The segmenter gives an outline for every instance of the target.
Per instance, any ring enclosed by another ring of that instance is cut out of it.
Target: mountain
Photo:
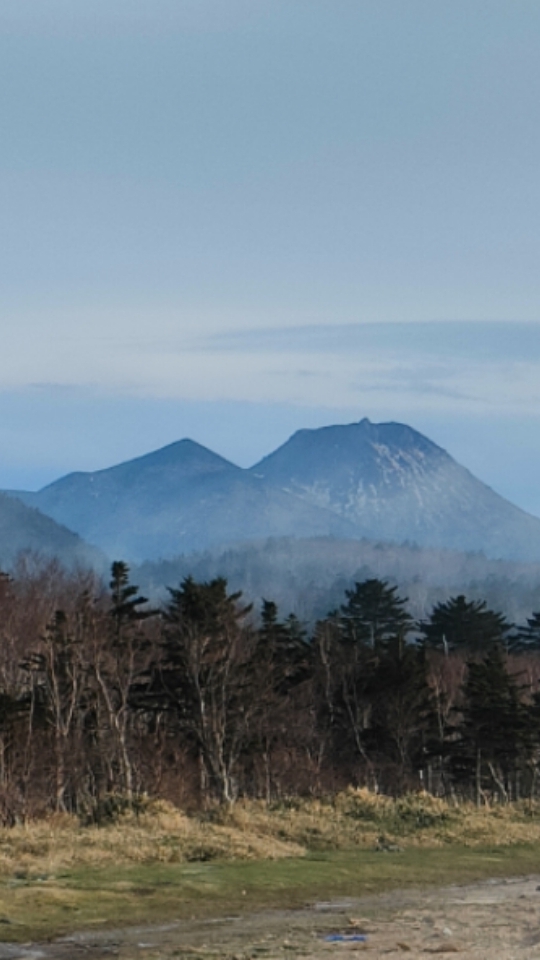
[[[533,561],[540,560],[540,520],[525,513],[495,493],[430,440],[408,426],[397,423],[374,424],[365,419],[358,423],[296,432],[283,446],[246,471],[191,440],[183,440],[128,462],[92,473],[73,473],[34,493],[15,493],[26,504],[35,507],[104,551],[110,557],[136,562],[167,558],[270,537],[357,539],[402,542],[461,551],[483,551],[487,557]],[[332,564],[332,545],[328,543],[328,564]]]
[[[186,439],[136,459],[93,473],[74,473],[58,480],[37,493],[16,493],[20,498],[70,528],[114,558],[136,561],[166,557],[203,550],[215,545],[271,536],[332,536],[348,538],[356,534],[349,521],[277,489],[193,441]]]
[[[96,549],[83,542],[79,536],[57,523],[50,517],[23,503],[19,499],[0,492],[0,569],[5,570],[9,569],[19,554],[24,551],[32,551],[41,555],[59,559],[65,566],[72,567],[76,565],[89,566],[99,569],[104,568],[105,558]]]
[[[298,431],[281,447],[252,468],[253,475],[297,497],[307,503],[333,512],[355,526],[358,535],[377,540],[410,541],[423,545],[469,551],[483,551],[488,557],[527,560],[540,560],[540,520],[512,505],[451,458],[443,449],[410,427],[397,423],[374,424],[365,419],[355,424]]]

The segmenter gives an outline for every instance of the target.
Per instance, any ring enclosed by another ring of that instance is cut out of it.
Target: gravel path
[[[347,960],[355,958],[423,958],[444,955],[485,960],[540,960],[540,876],[522,879],[495,880],[462,887],[457,886],[412,892],[395,891],[381,896],[316,904],[296,911],[268,911],[204,921],[184,921],[156,926],[81,933],[52,943],[20,945],[0,944],[0,960],[109,960],[113,957],[129,960],[292,960],[296,957],[311,960],[330,960],[341,955]],[[324,939],[333,935],[344,936],[343,941]]]

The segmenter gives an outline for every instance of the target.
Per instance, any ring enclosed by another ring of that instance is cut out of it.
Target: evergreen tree
[[[109,765],[112,782],[110,788],[121,792],[130,804],[134,798],[134,778],[133,757],[130,744],[130,728],[133,717],[133,700],[135,691],[139,689],[147,668],[148,643],[141,626],[148,618],[157,615],[155,610],[140,608],[147,604],[147,599],[138,593],[138,587],[130,583],[128,565],[122,561],[115,561],[111,566],[110,601],[108,628],[101,637],[101,641],[94,645],[92,665],[102,711],[107,718],[112,748],[112,758]]]
[[[312,658],[312,650],[305,627],[295,615],[291,614],[283,621],[278,620],[278,609],[274,601],[263,600],[261,615],[261,627],[258,633],[257,653],[261,664],[267,672],[267,684],[281,694],[286,693],[293,687],[308,677]]]
[[[490,785],[498,790],[500,798],[506,801],[516,792],[517,776],[521,761],[526,758],[531,748],[528,712],[522,702],[516,679],[508,673],[507,662],[500,645],[496,644],[481,661],[470,661],[463,691],[462,717],[458,728],[458,739],[452,748],[451,765],[456,780],[474,781],[476,800],[480,804],[484,785]]]
[[[532,651],[536,652],[540,650],[540,612],[533,612],[532,617],[527,619],[527,626],[519,627],[515,636],[512,640],[511,648],[513,652],[525,652]]]
[[[220,801],[232,802],[236,795],[235,774],[239,758],[246,741],[251,717],[257,708],[257,692],[252,686],[254,633],[245,620],[252,606],[240,606],[241,592],[228,595],[226,579],[218,578],[206,583],[198,583],[188,576],[177,589],[169,588],[171,598],[164,615],[163,651],[160,667],[162,697],[166,706],[173,712],[178,726],[196,747],[204,775],[201,784],[203,795],[208,787]]]
[[[399,790],[411,785],[411,776],[421,773],[426,763],[427,745],[434,726],[434,716],[428,679],[428,667],[425,650],[422,646],[405,643],[402,637],[398,636],[389,641],[374,670],[371,683],[372,711],[370,727],[365,739],[369,753],[384,765],[392,764],[397,775],[397,782],[388,785]]]
[[[110,615],[113,623],[113,639],[116,644],[120,643],[125,636],[126,632],[133,632],[134,627],[150,617],[155,616],[156,611],[148,608],[142,609],[148,602],[146,597],[139,595],[137,586],[131,584],[129,577],[129,566],[124,561],[114,561],[111,567],[111,579],[110,583],[111,599]]]
[[[353,769],[360,763],[361,776],[376,790],[379,785],[379,776],[375,761],[378,748],[373,733],[373,717],[379,695],[375,678],[381,661],[397,641],[403,645],[407,633],[412,629],[413,622],[405,607],[407,601],[397,596],[397,588],[376,578],[355,583],[354,589],[346,591],[347,603],[318,627],[315,644],[317,655],[316,675],[324,682],[324,709],[320,715],[330,723],[335,758],[341,762],[351,763]]]
[[[540,691],[536,691],[533,695],[530,702],[525,705],[526,713],[527,757],[527,771],[529,775],[529,783],[528,794],[530,798],[535,797],[538,778],[540,771]]]
[[[273,601],[263,600],[261,615],[261,625],[256,635],[256,645],[252,662],[250,684],[252,691],[257,691],[258,708],[252,714],[249,743],[245,751],[245,769],[251,771],[251,780],[257,784],[260,791],[270,800],[281,782],[283,770],[283,751],[290,753],[301,747],[297,739],[304,741],[306,731],[302,715],[302,705],[307,694],[306,682],[312,675],[313,649],[303,625],[293,613],[283,621],[279,620],[278,607]]]
[[[397,596],[397,587],[391,587],[387,582],[376,579],[369,579],[362,582],[356,582],[354,589],[345,591],[348,602],[340,608],[340,614],[343,642],[351,644],[356,644],[376,650],[383,649],[388,642],[397,636],[405,637],[413,628],[413,620],[405,608],[407,601]]]
[[[427,645],[446,651],[463,650],[471,652],[481,652],[490,649],[494,644],[503,643],[511,626],[503,615],[488,609],[485,601],[468,601],[463,594],[452,598],[447,601],[435,605],[428,621],[421,624],[421,632]]]

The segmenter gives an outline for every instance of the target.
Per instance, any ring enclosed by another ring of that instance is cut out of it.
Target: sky
[[[300,428],[370,419],[402,421],[423,432],[505,497],[540,516],[540,164],[540,4],[533,0],[189,0],[2,0],[0,7],[0,487],[35,489],[72,470],[97,470],[188,436],[243,466],[250,466]]]

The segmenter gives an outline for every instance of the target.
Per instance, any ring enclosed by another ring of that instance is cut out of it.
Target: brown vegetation
[[[170,592],[170,602],[162,611],[152,610],[130,581],[127,565],[115,562],[108,590],[89,572],[67,574],[58,564],[25,557],[11,575],[0,578],[0,823],[14,827],[54,813],[75,815],[81,824],[107,825],[126,812],[139,812],[150,797],[194,813],[232,802],[294,803],[299,796],[315,804],[350,787],[396,797],[418,790],[450,803],[504,804],[524,798],[535,804],[540,753],[540,658],[535,649],[508,653],[509,626],[501,616],[462,599],[436,607],[424,643],[410,642],[407,635],[419,631],[393,587],[374,579],[355,585],[341,609],[318,623],[311,637],[294,616],[281,620],[274,603],[265,600],[260,620],[220,578],[201,584],[188,578]],[[468,617],[469,647],[453,634],[452,646],[436,632],[456,613]],[[331,822],[338,824],[342,802],[335,802]],[[275,840],[299,843],[283,831]],[[253,806],[249,817],[262,817]],[[478,625],[471,631],[470,614]]]
[[[127,810],[105,826],[83,825],[75,815],[59,814],[3,830],[0,834],[0,875],[24,878],[49,877],[74,868],[184,863],[235,860],[273,860],[302,857],[309,853],[359,849],[391,853],[411,848],[458,847],[480,848],[540,843],[540,805],[525,803],[479,809],[472,804],[452,805],[426,794],[409,794],[397,800],[374,794],[365,789],[350,789],[330,799],[288,801],[269,805],[264,801],[241,801],[230,808],[214,806],[203,814],[187,815],[165,801],[142,801],[137,812]]]

